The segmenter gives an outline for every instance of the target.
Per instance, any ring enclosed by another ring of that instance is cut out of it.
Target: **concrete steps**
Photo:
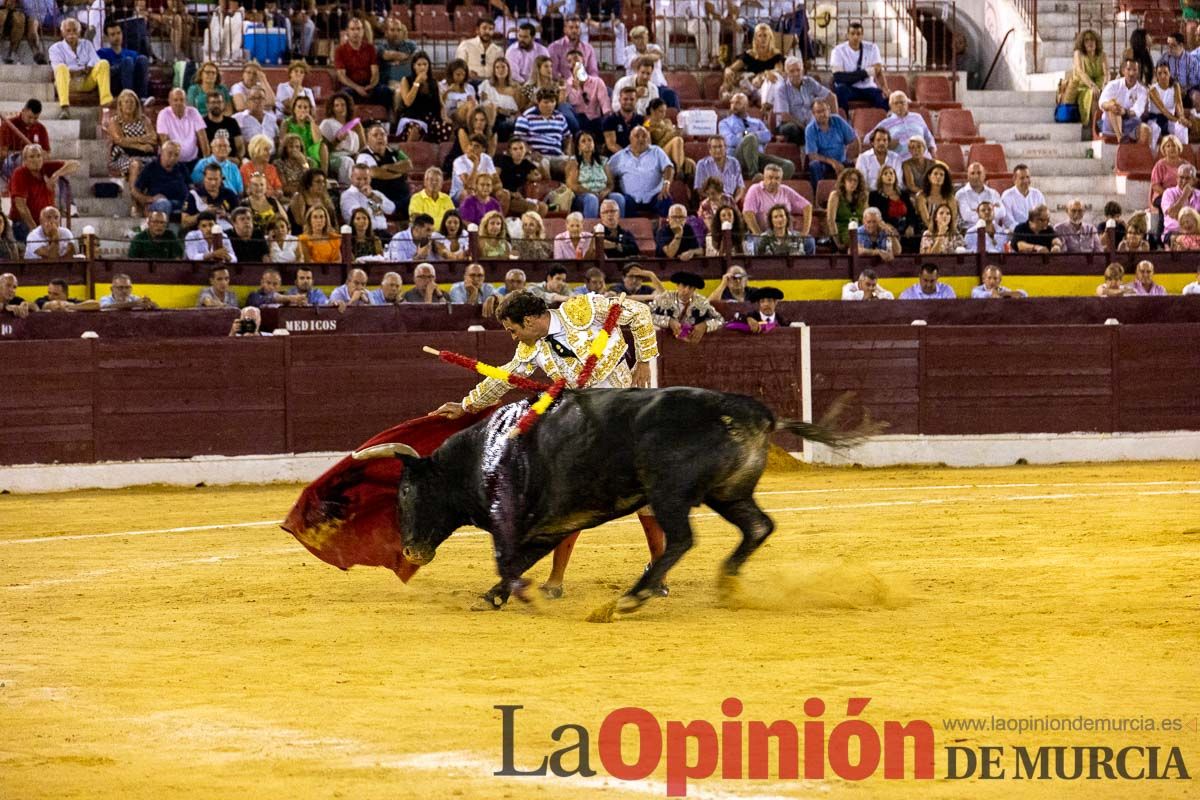
[[[1049,172],[1038,173],[1039,176],[1035,185],[1048,197],[1051,193],[1058,194],[1117,194],[1122,193],[1117,184],[1117,177],[1110,171],[1105,175],[1080,176]]]
[[[1039,189],[1042,176],[1056,176],[1063,175],[1069,172],[1072,177],[1109,178],[1113,176],[1113,168],[1100,160],[1074,157],[1070,158],[1031,158],[1021,159],[1029,168]]]
[[[1013,112],[1026,111],[1032,107],[1044,106],[1052,108],[1056,96],[1053,91],[1031,92],[1012,90],[989,90],[985,91],[967,90],[963,96],[964,107],[969,108],[977,114],[981,108],[1004,107]]]
[[[1003,143],[1016,142],[1046,142],[1079,143],[1080,131],[1078,125],[1062,125],[1051,122],[1011,122],[1003,123],[991,122],[978,124],[979,134],[989,140]],[[1027,108],[1024,115],[1029,116],[1029,109]]]
[[[1005,151],[1009,161],[1035,159],[1086,159],[1086,153],[1091,151],[1090,143],[1079,141],[1078,128],[1073,141],[1056,141],[1034,140],[1004,142]]]
[[[1012,124],[1014,119],[1028,119],[1035,124],[1044,123],[1052,123],[1054,109],[1052,101],[1043,106],[1031,103],[1020,107],[1006,106],[985,106],[973,107],[964,102],[964,107],[970,109],[977,125],[990,124]],[[1077,135],[1079,126],[1075,126]]]

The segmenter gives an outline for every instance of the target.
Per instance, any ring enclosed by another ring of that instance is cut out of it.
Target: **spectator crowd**
[[[25,42],[52,66],[61,115],[70,117],[72,92],[96,90],[110,145],[109,172],[124,179],[131,216],[138,220],[127,254],[134,259],[186,259],[208,265],[214,282],[201,296],[200,305],[235,305],[227,264],[418,263],[415,288],[402,292],[397,272],[388,274],[379,289],[368,290],[364,269],[327,298],[296,270],[294,287],[282,293],[280,272],[270,272],[250,305],[307,303],[486,302],[525,280],[513,269],[494,288],[484,280],[482,264],[444,295],[435,282],[438,262],[583,260],[651,255],[680,262],[708,256],[808,256],[817,252],[855,252],[859,258],[888,263],[901,254],[1116,252],[1200,248],[1200,189],[1194,168],[1182,158],[1193,91],[1200,97],[1200,59],[1172,37],[1154,69],[1158,91],[1141,83],[1145,76],[1137,57],[1126,59],[1121,78],[1102,82],[1094,64],[1103,60],[1099,36],[1080,34],[1072,90],[1081,110],[1094,104],[1103,131],[1157,144],[1164,155],[1154,168],[1153,208],[1127,218],[1114,202],[1097,226],[1077,199],[1053,225],[1047,201],[1023,163],[1012,170],[1012,185],[1000,192],[977,162],[956,187],[951,166],[937,158],[940,144],[903,90],[891,91],[880,50],[853,21],[831,54],[828,85],[806,72],[803,46],[789,56],[800,17],[709,14],[708,3],[660,2],[653,44],[646,26],[625,31],[619,7],[598,3],[494,2],[443,65],[411,40],[401,19],[386,10],[356,7],[350,14],[271,3],[244,8],[227,0],[199,32],[182,4],[169,1],[148,12],[142,2],[103,18],[53,15],[60,37],[44,51],[10,15],[11,52]],[[0,258],[69,259],[82,250],[70,223],[70,178],[82,168],[77,161],[52,158],[53,147],[35,99],[3,124],[0,145],[12,208],[8,219],[0,217]],[[726,110],[702,144],[679,127],[680,98],[663,76],[664,45],[672,34],[693,39],[702,66],[719,66]],[[201,63],[189,63],[158,111],[150,111],[150,33],[166,36],[183,52],[200,45]],[[287,30],[287,52],[296,57],[275,85],[257,62],[243,58],[241,24],[268,23]],[[655,292],[657,314],[689,334],[713,328],[694,278]],[[617,79],[605,75],[590,37],[604,30],[622,59]],[[923,270],[918,283],[900,297],[946,297],[948,288]],[[884,115],[863,136],[845,118],[852,103]],[[868,270],[844,291],[847,300],[884,296]],[[241,61],[237,81],[228,87],[217,59]],[[312,58],[332,65],[332,88],[317,81]],[[734,50],[719,47],[731,19],[741,20]],[[1001,287],[998,267],[986,296],[1016,295]],[[337,40],[326,54],[314,42]]]

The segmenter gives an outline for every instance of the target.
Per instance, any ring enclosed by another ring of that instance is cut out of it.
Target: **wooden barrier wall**
[[[782,319],[817,326],[908,325],[919,319],[930,325],[978,326],[1100,324],[1113,317],[1125,326],[1155,323],[1200,323],[1200,295],[1165,297],[1127,297],[1108,299],[1092,297],[1063,297],[1016,300],[976,300],[852,303],[837,301],[783,301],[777,310]],[[0,312],[0,342],[9,340],[77,338],[86,331],[94,331],[102,338],[127,338],[227,336],[236,314],[232,309],[195,309],[187,310],[33,314],[23,318]],[[496,320],[483,318],[479,305],[402,305],[381,307],[353,307],[342,312],[333,307],[269,308],[262,311],[264,331],[282,328],[297,336],[344,334],[382,334],[426,331],[438,337],[449,331],[466,332],[472,325],[499,330]],[[751,310],[749,305],[718,302],[717,307],[727,320]],[[718,339],[744,339],[744,333],[722,332]]]
[[[314,337],[25,341],[0,343],[5,389],[0,395],[0,464],[71,462],[348,450],[386,427],[462,397],[476,377],[419,352],[430,342],[493,363],[505,363],[513,351],[508,335],[493,331]],[[854,402],[898,434],[1048,433],[1200,429],[1200,325],[1149,324],[1137,326],[828,326],[811,330],[813,409],[818,417],[844,392],[854,392]],[[759,396],[782,416],[801,416],[799,330],[783,329],[758,337],[713,336],[694,347],[663,337],[660,384],[698,385]]]

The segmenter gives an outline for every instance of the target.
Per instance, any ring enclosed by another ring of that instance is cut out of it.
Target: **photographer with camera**
[[[248,306],[241,311],[239,316],[231,325],[229,336],[233,337],[267,335],[260,331],[261,323],[261,313],[258,307]]]

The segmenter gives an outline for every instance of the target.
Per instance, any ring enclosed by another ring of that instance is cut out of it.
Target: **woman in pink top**
[[[566,217],[566,230],[555,237],[553,255],[555,259],[568,259],[573,260],[591,258],[593,238],[591,233],[583,230],[583,215],[578,212],[573,212]]]
[[[1175,135],[1168,135],[1161,140],[1159,149],[1161,156],[1154,166],[1151,175],[1151,203],[1157,208],[1161,208],[1161,197],[1165,190],[1176,186],[1178,181],[1178,170],[1181,165],[1186,163],[1182,156],[1183,150],[1182,142]]]

